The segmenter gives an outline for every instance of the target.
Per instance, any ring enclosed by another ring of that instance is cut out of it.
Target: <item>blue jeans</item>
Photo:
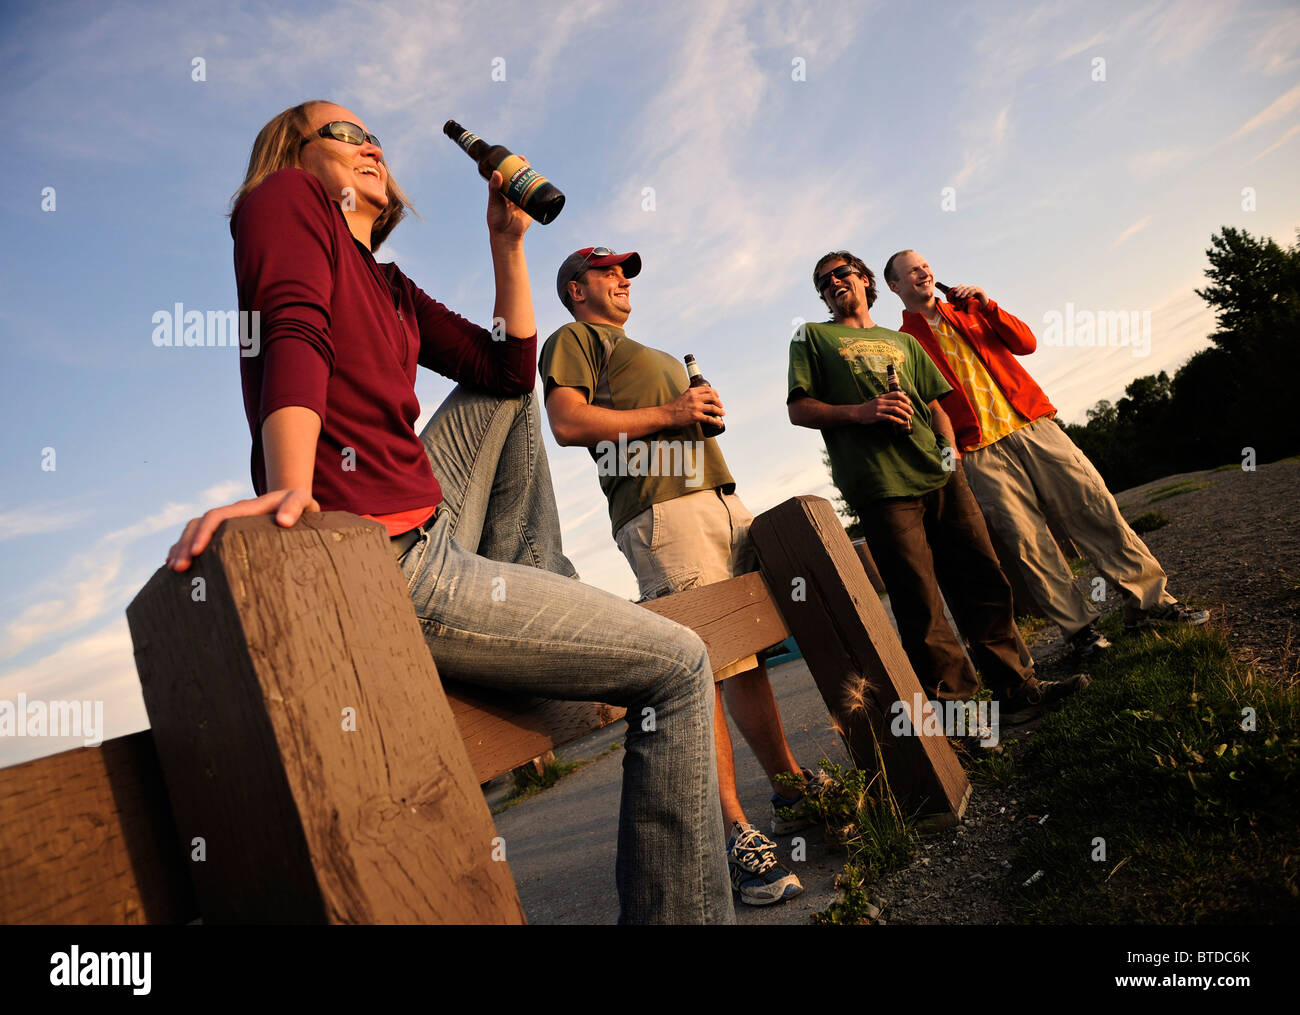
[[[694,632],[613,595],[581,584],[561,550],[560,530],[535,395],[501,398],[457,387],[421,434],[445,498],[434,522],[400,560],[410,596],[440,674],[463,682],[557,699],[600,701],[628,708],[616,871],[621,923],[722,923],[735,921],[718,797],[712,721],[714,698],[712,674],[703,642]]]

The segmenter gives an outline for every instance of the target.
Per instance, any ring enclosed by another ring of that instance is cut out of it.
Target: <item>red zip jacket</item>
[[[973,311],[958,311],[951,303],[940,300],[937,305],[940,314],[971,346],[1016,411],[1030,421],[1055,414],[1056,410],[1039,387],[1015,358],[1035,352],[1037,343],[1032,331],[1023,321],[1004,311],[991,299],[981,311],[977,300],[968,301]],[[979,446],[983,439],[977,416],[958,378],[947,360],[923,315],[904,310],[901,329],[919,342],[954,389],[940,400],[940,404],[952,421],[958,444],[963,451]]]

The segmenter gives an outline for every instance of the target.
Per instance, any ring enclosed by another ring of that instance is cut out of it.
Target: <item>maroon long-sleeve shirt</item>
[[[491,332],[460,317],[419,289],[395,264],[381,264],[351,235],[341,209],[317,178],[298,168],[273,172],[241,202],[231,220],[239,309],[260,312],[260,354],[240,358],[244,403],[252,437],[251,470],[254,489],[260,495],[268,490],[260,429],[268,414],[287,406],[303,406],[317,413],[323,423],[316,450],[312,492],[323,510],[345,510],[360,514],[387,514],[440,503],[443,495],[414,426],[420,407],[414,389],[417,363],[469,386],[512,397],[534,389],[537,335],[493,341]]]

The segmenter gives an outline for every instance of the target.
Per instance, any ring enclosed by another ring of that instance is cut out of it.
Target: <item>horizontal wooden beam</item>
[[[199,915],[150,731],[144,731],[90,748],[82,748],[0,769],[0,923],[94,924],[184,923]]]
[[[691,628],[704,640],[714,673],[731,664],[784,641],[790,632],[760,573],[753,572],[731,579],[642,603],[645,608]]]

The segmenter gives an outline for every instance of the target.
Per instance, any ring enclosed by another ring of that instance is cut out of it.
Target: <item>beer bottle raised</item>
[[[541,224],[548,224],[558,216],[565,202],[565,195],[521,158],[502,145],[491,145],[453,120],[448,120],[443,129],[445,134],[463,148],[477,164],[480,175],[485,179],[490,179],[493,171],[499,171],[503,178],[501,190],[506,197]]]
[[[708,382],[703,376],[693,356],[688,354],[684,357],[689,379],[689,387],[708,386]],[[704,438],[714,438],[725,432],[725,425],[721,423],[714,424],[708,423],[700,423]]]
[[[887,383],[889,392],[898,392],[902,391],[893,363],[888,363],[887,368]],[[890,422],[894,433],[898,437],[904,437],[912,434],[912,425],[909,417],[906,423]]]

